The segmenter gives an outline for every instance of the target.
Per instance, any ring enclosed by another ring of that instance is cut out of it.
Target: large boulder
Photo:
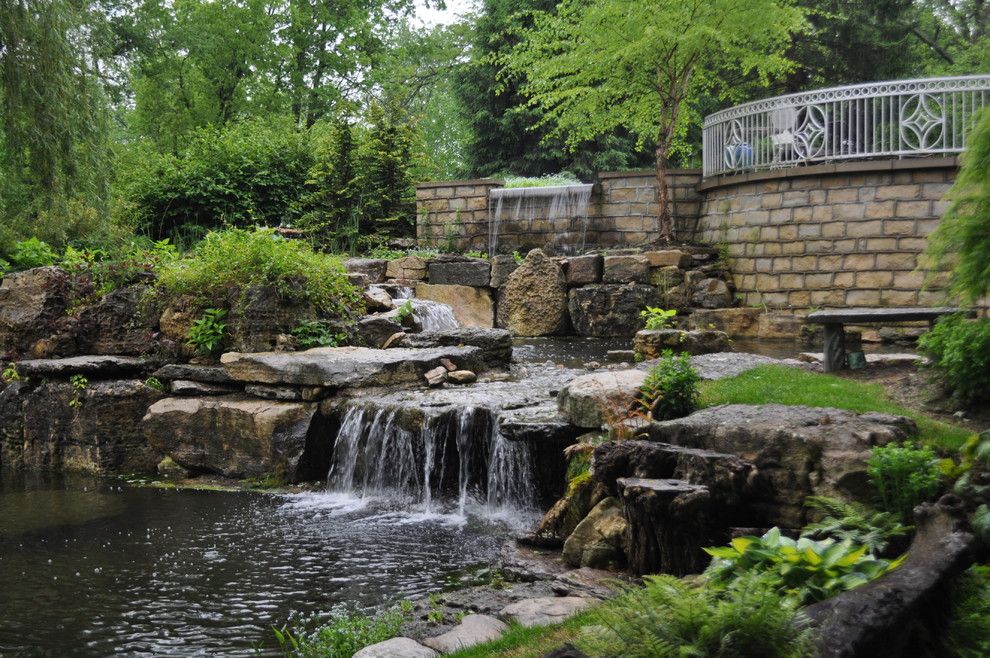
[[[691,300],[694,305],[703,308],[719,308],[728,307],[732,305],[734,298],[732,291],[726,281],[718,278],[706,278],[693,283],[692,295]]]
[[[627,525],[620,502],[616,498],[608,497],[599,502],[591,511],[575,528],[565,541],[563,545],[562,557],[566,563],[574,567],[608,568],[620,565],[624,562]]]
[[[315,453],[326,449],[317,445],[327,437],[321,436],[314,418],[318,405],[314,403],[282,402],[237,396],[201,398],[165,398],[150,406],[142,422],[149,443],[160,453],[171,457],[176,463],[193,472],[210,472],[232,477],[253,477],[276,475],[292,482],[326,475],[313,468],[320,459],[306,460],[305,452]]]
[[[546,548],[561,548],[564,542],[598,502],[595,498],[595,480],[590,477],[579,477],[569,483],[566,492],[547,512],[534,532],[524,537],[523,541],[534,546]]]
[[[644,256],[636,255],[604,256],[602,279],[603,283],[615,283],[622,284],[632,282],[645,283],[649,280],[650,268],[649,262]]]
[[[621,336],[632,336],[644,325],[640,313],[646,306],[661,306],[660,294],[655,286],[631,283],[626,285],[613,285],[609,284],[589,285],[570,290],[568,303],[570,316],[575,332],[581,335],[602,337]]]
[[[430,284],[457,285],[461,286],[484,287],[489,286],[491,278],[491,266],[488,261],[481,259],[458,260],[450,261],[442,259],[430,262],[428,268],[428,276]]]
[[[70,470],[106,474],[120,474],[153,471],[161,456],[148,444],[140,425],[140,420],[149,406],[163,395],[136,378],[85,383],[49,380],[35,387],[23,386],[7,401],[8,411],[19,409],[23,424],[19,444],[8,443],[4,464],[34,470]]]
[[[701,330],[685,331],[673,329],[660,329],[658,330],[642,330],[637,332],[634,338],[634,351],[646,359],[654,359],[660,357],[664,351],[669,349],[676,353],[686,352],[692,355],[726,352],[732,351],[731,341],[724,332],[712,330]]]
[[[376,314],[365,316],[358,321],[355,329],[357,340],[361,345],[373,348],[381,348],[391,336],[404,330],[403,326],[397,317],[397,313],[393,311],[386,314]]]
[[[85,307],[79,312],[76,333],[77,350],[84,354],[111,355],[140,355],[153,351],[158,343],[155,339],[160,311],[155,297],[148,286],[136,285],[111,291],[95,303]]]
[[[568,329],[567,285],[562,269],[558,263],[546,256],[542,250],[534,249],[527,256],[522,265],[510,275],[505,285],[499,289],[497,312],[497,325],[521,336],[546,336],[564,333]]]
[[[677,445],[737,455],[755,464],[757,468],[759,496],[763,502],[766,524],[799,527],[807,520],[802,500],[809,495],[829,495],[866,500],[871,494],[865,464],[874,446],[914,438],[918,431],[915,422],[905,417],[876,413],[859,414],[839,409],[768,404],[764,405],[722,405],[702,410],[684,418],[651,423],[644,429],[650,439]]]
[[[570,381],[560,392],[557,400],[560,415],[574,426],[591,429],[599,429],[608,421],[620,418],[632,408],[636,396],[646,377],[646,373],[640,370],[598,372],[580,376]]]
[[[479,372],[485,368],[480,356],[482,349],[475,347],[447,347],[427,349],[398,348],[385,350],[360,347],[326,347],[291,353],[278,352],[250,353],[227,352],[221,358],[221,363],[233,380],[253,383],[340,388],[411,384],[420,382],[426,372],[442,365],[442,359],[450,360],[457,368]]]
[[[48,337],[52,332],[54,323],[65,314],[68,305],[69,279],[65,271],[57,267],[42,267],[4,276],[0,286],[0,352],[25,353],[37,341]]]
[[[287,299],[272,286],[257,286],[249,288],[246,292],[233,292],[227,307],[235,309],[224,318],[230,336],[229,343],[231,349],[238,351],[260,352],[273,349],[277,346],[279,335],[290,333],[302,320],[316,318],[316,312],[310,305],[291,301]]]
[[[744,307],[736,308],[697,309],[688,316],[688,325],[690,329],[712,329],[724,332],[730,337],[758,337],[760,327],[760,319],[764,312],[762,308]]]
[[[461,285],[440,285],[421,283],[416,285],[415,293],[417,298],[434,301],[450,306],[459,325],[463,327],[490,328],[494,327],[494,308],[491,293],[488,289]]]

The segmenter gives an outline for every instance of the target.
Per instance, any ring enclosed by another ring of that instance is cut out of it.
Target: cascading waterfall
[[[501,188],[492,189],[489,194],[489,223],[488,250],[490,258],[496,254],[500,230],[504,218],[514,222],[526,222],[531,233],[534,229],[533,224],[536,219],[547,219],[554,227],[559,220],[579,221],[581,225],[579,244],[564,245],[580,250],[584,250],[589,219],[588,210],[593,188],[592,184],[569,185],[541,187]],[[561,236],[559,231],[554,237],[555,245]]]
[[[533,471],[529,446],[525,443],[509,441],[499,432],[497,420],[488,409],[471,407],[426,416],[414,429],[404,423],[406,410],[399,407],[376,407],[353,402],[344,410],[334,446],[328,478],[328,489],[367,497],[403,497],[422,506],[427,513],[439,511],[443,503],[455,495],[457,512],[463,516],[471,504],[480,504],[488,513],[506,509],[531,509],[535,503],[532,484]]]
[[[411,300],[413,317],[424,331],[439,331],[455,329],[460,326],[456,319],[452,309],[449,305],[429,300],[415,298]]]

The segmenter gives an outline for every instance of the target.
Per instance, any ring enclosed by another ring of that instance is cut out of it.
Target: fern
[[[901,524],[898,515],[888,512],[874,512],[861,505],[826,496],[809,496],[805,501],[805,505],[821,512],[823,517],[820,521],[807,525],[802,531],[801,536],[819,539],[832,538],[839,542],[847,541],[859,546],[866,546],[869,553],[883,553],[892,538],[904,536],[911,532],[912,527]]]

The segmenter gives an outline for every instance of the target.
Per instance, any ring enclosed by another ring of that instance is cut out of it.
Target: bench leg
[[[844,325],[830,323],[823,326],[824,332],[824,372],[833,372],[843,369],[846,364]]]

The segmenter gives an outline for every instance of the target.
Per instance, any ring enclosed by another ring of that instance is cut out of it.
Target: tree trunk
[[[674,238],[673,218],[669,206],[669,188],[667,179],[668,159],[667,155],[669,146],[662,133],[656,145],[655,158],[659,208],[657,220],[658,240],[665,245],[671,244]]]

